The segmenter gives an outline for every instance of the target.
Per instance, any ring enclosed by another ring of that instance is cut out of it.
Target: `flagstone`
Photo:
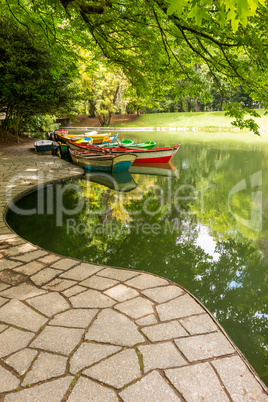
[[[180,322],[186,329],[191,335],[201,334],[216,331],[218,328],[216,324],[208,314],[200,314],[202,315],[193,316],[185,318],[179,320]]]
[[[0,321],[35,332],[39,330],[40,327],[46,323],[47,319],[34,311],[30,308],[24,305],[20,300],[13,299],[0,308]]]
[[[7,364],[13,368],[21,375],[22,375],[27,371],[37,354],[37,351],[30,349],[26,348],[15,353],[5,360],[6,365]]]
[[[209,363],[202,363],[196,365],[174,369],[164,370],[167,377],[175,387],[182,395],[186,401],[193,402],[197,400],[219,402],[229,401],[229,399],[224,391],[222,386],[216,374]]]
[[[148,345],[140,345],[138,348],[141,353],[143,357],[144,371],[145,373],[153,369],[162,369],[181,366],[187,364],[187,362],[179,352],[175,346],[172,342],[161,343]]]
[[[136,324],[140,326],[144,326],[152,324],[156,324],[158,322],[154,314],[150,314],[146,316],[136,320]]]
[[[6,395],[4,401],[7,402],[39,402],[48,401],[48,395],[50,401],[56,402],[60,402],[64,396],[70,385],[72,381],[73,377],[72,376],[68,376],[63,378],[52,381],[27,389],[14,393]]]
[[[106,387],[89,379],[84,377],[80,377],[77,382],[71,394],[68,399],[68,402],[94,401],[95,402],[118,402],[118,398],[116,394],[113,390]]]
[[[90,327],[88,331],[85,336],[85,339],[90,340],[94,340],[98,342],[102,342],[125,346],[132,346],[138,343],[141,343],[145,341],[145,338],[140,334],[136,325],[128,318],[122,314],[111,309],[106,309],[101,311],[96,319]]]
[[[153,305],[154,305],[152,302],[144,298],[140,297],[136,297],[136,298],[120,303],[115,306],[116,309],[122,312],[135,319],[139,318],[146,315],[154,313]]]
[[[123,351],[84,371],[84,374],[96,379],[101,382],[103,382],[114,387],[118,389],[138,378],[141,376],[141,372],[137,355],[133,349],[128,349]]]
[[[0,334],[0,357],[8,356],[9,354],[14,353],[21,349],[25,348],[27,346],[34,336],[33,332],[28,332],[11,327],[6,330]]]
[[[55,292],[50,292],[43,295],[27,300],[27,303],[34,307],[37,310],[49,317],[63,310],[70,308],[69,304],[59,293]]]
[[[168,285],[170,282],[162,278],[155,276],[151,274],[140,274],[134,278],[129,280],[125,282],[126,285],[136,287],[134,288],[142,289],[151,288],[163,285]]]
[[[49,323],[49,325],[68,327],[86,328],[99,311],[98,309],[73,309],[57,314]]]
[[[69,298],[70,297],[78,294],[88,289],[79,285],[74,285],[76,286],[73,286],[62,292],[65,296]]]
[[[31,279],[36,285],[41,286],[46,283],[58,276],[62,271],[50,268],[44,268],[44,269],[40,271],[32,276],[31,275]]]
[[[25,300],[28,298],[34,297],[42,294],[47,293],[46,291],[36,287],[37,286],[32,285],[28,283],[24,283],[17,286],[9,288],[3,291],[0,292],[1,296],[12,298],[20,300]]]
[[[142,291],[143,294],[148,297],[154,301],[158,303],[162,303],[168,301],[177,297],[185,293],[179,286],[169,285],[171,286],[166,286],[148,289]]]
[[[188,336],[187,332],[184,329],[177,321],[173,321],[166,323],[162,323],[155,325],[144,327],[143,326],[142,331],[151,342],[155,342],[160,341],[176,338],[183,336]]]
[[[36,250],[38,251],[34,251],[26,253],[22,255],[14,256],[13,258],[20,261],[25,262],[29,262],[35,259],[37,259],[43,256],[49,254],[45,251],[41,250]]]
[[[0,296],[0,308],[2,306],[10,300],[5,298],[4,298]]]
[[[20,265],[19,267],[15,268],[15,271],[18,272],[22,273],[29,276],[34,274],[38,272],[45,267],[44,266],[44,265],[36,261],[33,261],[27,264]]]
[[[153,371],[134,384],[128,387],[119,393],[120,396],[124,402],[134,402],[138,401],[147,402],[157,401],[162,402],[178,402],[182,400],[177,396],[173,390],[159,373],[155,371]]]
[[[70,301],[74,307],[95,308],[101,308],[110,307],[114,305],[115,301],[98,291],[96,290],[90,289],[75,296],[70,297]]]
[[[10,249],[5,250],[5,255],[10,256],[8,257],[14,256],[16,255],[30,252],[34,250],[37,250],[37,247],[36,247],[31,244],[27,243],[25,244],[12,247],[8,248]]]
[[[260,402],[268,401],[268,395],[266,395],[263,389],[260,385],[255,379],[252,374],[248,369],[244,362],[237,356],[215,360],[212,363],[225,386],[229,394],[234,401],[256,401]]]
[[[111,345],[107,345],[95,343],[91,343],[83,342],[79,347],[72,357],[70,361],[70,373],[75,374],[85,367],[88,367],[104,358],[117,352],[122,348],[120,347]]]
[[[101,267],[91,266],[90,264],[82,263],[73,268],[70,269],[62,274],[61,273],[61,277],[78,281],[82,281],[89,277],[90,276],[101,270]]]
[[[73,286],[76,282],[75,282],[71,280],[63,279],[58,277],[42,287],[48,290],[56,291],[60,292]]]
[[[29,278],[23,274],[17,272],[10,269],[6,269],[2,271],[0,271],[0,280],[5,283],[11,285],[16,285],[20,284],[24,282]]]
[[[8,328],[8,325],[0,324],[0,333],[4,331],[4,330]]]
[[[181,338],[174,341],[178,347],[182,352],[187,359],[191,362],[204,359],[211,358],[232,353],[235,351],[235,350],[227,338],[220,332],[203,335],[198,335],[194,337]]]
[[[80,281],[80,285],[95,289],[99,290],[103,290],[108,288],[118,283],[118,281],[103,277],[95,275],[94,275],[90,277],[81,282]]]
[[[38,261],[42,262],[40,263],[50,264],[55,262],[60,259],[60,258],[61,257],[56,255],[50,254],[44,257],[39,259]]]
[[[162,321],[172,320],[178,318],[186,317],[195,314],[199,314],[204,313],[204,309],[188,294],[186,294],[181,296],[166,303],[161,304],[156,306],[157,311],[160,319]]]
[[[76,346],[78,345],[82,338],[84,332],[82,329],[66,328],[50,326],[46,326],[43,330],[29,346],[33,348],[37,348],[52,352],[60,353],[64,355],[69,355]]]
[[[10,260],[6,258],[2,258],[0,261],[0,271],[4,270],[5,269],[12,269],[21,265],[23,263],[16,261]]]
[[[31,384],[35,383],[55,377],[58,377],[64,374],[66,370],[67,357],[65,357],[45,352],[41,352],[33,364],[30,371],[26,375],[22,383],[22,386],[26,386],[27,384]]]
[[[18,386],[20,382],[21,381],[7,370],[0,366],[0,393],[15,390]]]
[[[114,279],[121,281],[124,281],[134,277],[135,276],[137,276],[137,272],[135,271],[120,269],[110,268],[106,268],[99,272],[98,275]]]
[[[135,289],[131,288],[128,287],[122,284],[118,284],[120,285],[115,286],[112,288],[105,291],[104,293],[120,302],[122,302],[133,298],[139,295],[139,294]]]

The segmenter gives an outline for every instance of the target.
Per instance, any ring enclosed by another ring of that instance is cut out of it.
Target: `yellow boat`
[[[69,140],[73,142],[84,143],[85,141],[85,137],[90,138],[92,140],[91,144],[99,144],[106,143],[110,141],[111,133],[97,134],[93,134],[90,132],[87,133],[74,135],[67,134],[57,133],[58,139],[59,141],[66,142]]]

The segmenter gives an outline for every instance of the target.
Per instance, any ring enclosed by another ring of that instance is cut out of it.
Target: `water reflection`
[[[55,186],[48,190],[55,206],[53,214],[26,216],[8,215],[8,222],[19,234],[36,244],[61,254],[75,257],[96,263],[118,266],[152,272],[168,278],[184,286],[199,298],[217,318],[266,383],[268,383],[267,364],[268,355],[267,344],[267,311],[268,233],[267,150],[248,150],[225,146],[208,146],[185,143],[173,160],[175,170],[163,169],[170,174],[148,176],[148,172],[131,173],[128,178],[133,186],[129,192],[113,191],[119,180],[93,176],[86,180],[74,181],[85,201],[82,208],[74,215],[63,215],[61,226],[56,226],[57,198],[58,191]],[[67,211],[78,204],[78,194],[74,186],[64,193],[64,206]],[[20,206],[29,209],[36,205],[38,198],[36,193],[20,201]],[[46,192],[43,199],[49,199]]]

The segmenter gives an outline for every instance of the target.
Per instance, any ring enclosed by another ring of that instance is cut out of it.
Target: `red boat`
[[[121,147],[111,147],[113,148],[105,147],[99,147],[87,145],[77,144],[73,142],[69,141],[70,148],[78,150],[82,154],[87,154],[91,152],[96,152],[97,149],[100,152],[104,152],[116,154],[118,153],[122,154],[123,153],[133,153],[137,156],[133,164],[134,165],[142,163],[166,163],[170,161],[179,149],[180,145],[175,146],[171,147],[160,148],[148,149],[137,149],[133,150],[133,148]]]

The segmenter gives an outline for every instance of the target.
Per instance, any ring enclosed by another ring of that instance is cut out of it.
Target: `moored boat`
[[[70,154],[72,161],[82,167],[87,171],[117,172],[127,171],[132,164],[136,158],[136,155],[132,153],[125,153],[117,154],[94,152],[86,152],[70,149]]]
[[[56,152],[57,148],[58,148],[58,144],[57,143],[52,141],[53,140],[39,140],[34,143],[35,149],[37,152],[48,153],[52,153]]]
[[[128,147],[135,148],[147,149],[151,149],[155,147],[156,146],[156,142],[152,141],[148,141],[148,142],[136,144],[133,143],[133,144],[128,145]]]
[[[90,153],[91,152],[100,152],[104,150],[113,154],[130,153],[136,153],[136,158],[133,164],[146,163],[166,163],[170,161],[174,156],[179,149],[180,145],[175,146],[171,147],[160,148],[148,149],[140,149],[138,148],[134,150],[130,147],[97,147],[93,145],[80,145],[69,141],[70,148],[73,148]]]

